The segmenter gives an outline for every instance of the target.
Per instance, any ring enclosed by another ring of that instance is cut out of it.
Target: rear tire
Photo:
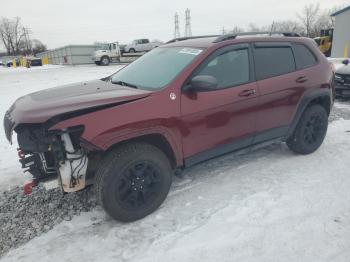
[[[169,161],[165,154],[156,147],[145,143],[136,143],[132,144],[125,144],[113,150],[107,155],[96,174],[95,181],[96,194],[99,204],[102,205],[106,212],[115,219],[120,221],[127,222],[135,221],[144,217],[155,211],[163,202],[167,196],[171,185],[173,171]]]
[[[323,106],[315,104],[308,107],[303,114],[293,134],[287,141],[287,145],[290,149],[296,153],[301,154],[309,154],[315,152],[322,144],[327,132],[328,124],[328,114]]]

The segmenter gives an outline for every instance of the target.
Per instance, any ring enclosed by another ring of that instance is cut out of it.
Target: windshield
[[[195,48],[173,47],[170,48],[166,47],[158,47],[144,55],[128,66],[114,74],[111,78],[111,83],[122,83],[146,90],[156,90],[164,87],[168,84],[197,56],[202,52],[202,49]]]
[[[97,43],[99,44],[95,44],[96,48],[96,50],[108,50],[109,48],[109,44],[107,43]]]

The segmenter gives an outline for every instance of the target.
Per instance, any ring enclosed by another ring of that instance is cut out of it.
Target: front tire
[[[109,153],[97,171],[95,185],[98,202],[102,205],[106,212],[115,219],[120,221],[127,222],[135,221],[144,217],[155,211],[163,202],[167,196],[171,185],[173,171],[168,159],[162,151],[152,145],[144,143],[136,143],[134,144],[125,144],[114,150]]]
[[[103,56],[100,61],[100,64],[104,66],[108,66],[110,62],[110,60],[108,56]]]
[[[137,51],[133,48],[131,48],[130,50],[129,48],[129,53],[135,53]]]
[[[328,115],[324,107],[318,104],[315,104],[308,107],[303,114],[293,134],[287,141],[287,145],[290,149],[296,153],[306,155],[315,152],[322,144],[327,132],[328,126]]]

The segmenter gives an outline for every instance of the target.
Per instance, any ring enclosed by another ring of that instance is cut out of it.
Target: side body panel
[[[283,75],[261,80],[257,82],[260,94],[258,115],[257,116],[257,134],[254,140],[254,144],[278,137],[283,137],[287,138],[291,131],[291,127],[297,116],[297,112],[306,110],[304,106],[311,102],[310,97],[316,98],[322,95],[327,96],[331,99],[332,93],[332,84],[333,74],[330,65],[324,56],[317,50],[313,46],[307,45],[314,52],[319,62],[314,66]],[[324,89],[324,92],[319,92],[320,89]]]
[[[191,95],[189,94],[183,94],[181,98],[181,102],[182,120],[187,132],[183,135],[183,147],[184,157],[187,158],[204,151],[212,149],[227,144],[244,139],[248,139],[243,146],[249,146],[255,133],[256,107],[258,95],[256,94],[248,98],[239,96],[240,93],[245,90],[257,89],[255,81],[248,84],[210,92],[203,92]]]
[[[179,105],[179,99],[171,100],[168,92],[157,92],[148,97],[122,105],[98,111],[63,121],[51,127],[50,130],[62,129],[68,127],[83,124],[85,128],[81,138],[96,147],[104,151],[108,149],[117,143],[125,140],[150,134],[158,134],[163,136],[169,143],[173,150],[178,165],[182,166],[181,134],[178,123],[178,118],[180,114]]]
[[[325,59],[320,59],[320,64],[303,72],[296,72],[278,77],[231,88],[221,90],[217,92],[198,93],[193,96],[182,93],[181,88],[196,67],[202,63],[210,54],[221,47],[229,45],[231,41],[207,48],[166,87],[162,90],[152,93],[147,97],[131,102],[66,120],[59,123],[52,127],[51,130],[64,128],[77,125],[84,125],[85,129],[81,138],[102,150],[107,150],[118,142],[148,134],[159,134],[166,138],[173,150],[178,166],[183,166],[184,160],[218,147],[228,147],[217,154],[228,152],[251,144],[256,131],[260,133],[279,127],[288,127],[294,123],[305,95],[323,88],[329,93],[332,76],[329,64]],[[252,97],[242,99],[237,93],[245,89],[255,89],[259,91]],[[307,74],[308,78],[307,85],[294,82],[300,73]],[[236,141],[237,148],[229,146]],[[215,157],[213,153],[206,158]],[[287,129],[283,129],[285,134]]]

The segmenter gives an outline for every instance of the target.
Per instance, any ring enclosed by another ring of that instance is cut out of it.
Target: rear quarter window
[[[308,47],[307,47],[303,44],[293,44],[293,46],[295,57],[296,65],[297,69],[302,69],[310,67],[314,65],[318,62],[316,57]]]
[[[296,67],[293,52],[291,47],[287,46],[270,46],[272,47],[267,46],[267,47],[254,47],[254,53],[255,67],[257,80],[260,80],[289,73],[295,71]]]

